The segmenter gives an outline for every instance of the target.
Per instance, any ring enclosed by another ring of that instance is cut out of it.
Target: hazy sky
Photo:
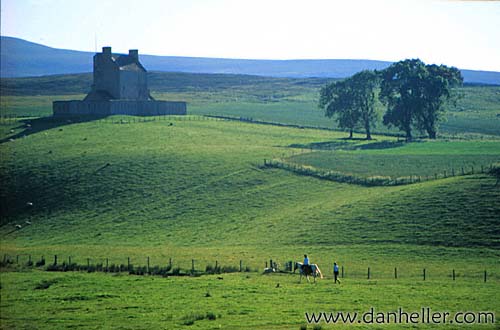
[[[107,45],[112,46],[114,52],[125,52],[131,48],[138,48],[141,54],[237,58],[276,59],[306,59],[329,58],[371,59],[396,61],[401,59],[418,57],[428,63],[442,63],[466,69],[478,69],[500,71],[500,1],[394,0],[339,1],[331,0],[144,0],[1,0],[1,35],[21,38],[58,48],[93,51]]]

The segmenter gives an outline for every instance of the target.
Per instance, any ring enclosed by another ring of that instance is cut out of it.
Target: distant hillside
[[[391,62],[368,60],[334,59],[316,60],[254,60],[161,56],[141,55],[141,60],[147,69],[153,71],[185,72],[196,73],[217,73],[240,74],[277,77],[320,77],[341,78],[349,76],[364,69],[382,69],[388,66]],[[20,39],[2,36],[0,42],[1,70],[0,77],[19,77],[92,72],[92,58],[95,53],[52,48]],[[493,84],[500,84],[500,72],[462,70],[466,83]]]
[[[234,74],[217,74],[170,72],[162,72],[148,71],[148,77],[149,87],[152,92],[171,92],[210,91],[232,89],[244,90],[256,92],[256,90],[270,92],[271,90],[284,89],[288,90],[299,89],[304,92],[306,88],[318,89],[333,79],[323,78],[284,78]],[[35,77],[1,78],[0,93],[4,95],[26,96],[31,95],[57,95],[84,94],[89,92],[92,82],[92,73],[78,73],[76,74],[61,74]]]

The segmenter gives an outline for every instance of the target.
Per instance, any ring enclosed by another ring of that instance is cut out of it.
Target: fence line
[[[41,268],[47,271],[64,271],[110,272],[111,273],[128,272],[129,274],[142,275],[182,276],[189,275],[193,276],[200,275],[240,272],[252,272],[257,270],[244,265],[243,260],[239,260],[239,266],[229,265],[222,265],[215,259],[215,266],[211,263],[206,264],[205,268],[199,268],[203,264],[195,259],[191,259],[191,268],[183,267],[179,265],[175,265],[171,257],[161,265],[153,265],[149,256],[140,261],[147,263],[144,265],[133,265],[131,257],[126,257],[126,263],[110,263],[110,258],[85,258],[85,263],[78,263],[70,256],[65,259],[61,259],[59,255],[54,255],[48,260],[43,256],[34,263],[30,254],[12,256],[5,254],[0,262],[0,267],[18,266],[36,268]],[[19,259],[23,256],[28,256],[28,261],[23,263]]]
[[[286,170],[301,175],[309,176],[321,179],[344,183],[356,184],[364,186],[392,186],[405,185],[440,179],[458,176],[463,176],[484,173],[493,168],[493,163],[486,167],[481,165],[480,170],[476,169],[472,165],[469,169],[461,166],[461,171],[456,171],[452,169],[448,173],[445,169],[442,174],[434,173],[434,176],[411,175],[404,177],[372,176],[368,177],[346,174],[336,171],[319,169],[312,166],[289,162],[282,159],[264,159],[263,167],[276,168]]]
[[[191,259],[191,267],[180,267],[180,263],[176,265],[172,258],[164,259],[164,263],[160,265],[153,265],[150,256],[141,259],[146,265],[134,265],[130,257],[126,257],[126,263],[110,263],[110,258],[85,258],[85,263],[78,263],[70,256],[63,258],[55,254],[49,261],[42,255],[38,261],[34,261],[31,254],[21,254],[13,256],[5,254],[0,262],[0,267],[9,267],[13,266],[43,269],[47,271],[60,271],[64,272],[71,271],[115,273],[125,272],[134,275],[184,276],[197,276],[213,274],[253,272],[257,272],[260,270],[246,266],[241,258],[238,265],[223,266],[216,260],[205,265],[197,259]],[[460,279],[475,279],[485,283],[499,277],[486,270],[480,270],[473,272],[467,272],[457,273],[454,268],[448,271],[439,271],[429,272],[427,268],[422,268],[419,272],[417,268],[407,269],[395,266],[392,275],[390,269],[382,268],[373,269],[370,265],[364,268],[354,266],[352,268],[341,265],[340,278],[362,279],[371,280],[392,279],[396,280],[407,279],[412,279],[425,281],[444,278],[453,281]],[[286,261],[283,265],[271,259],[263,263],[265,273],[284,273],[291,274],[298,273],[292,261]],[[326,272],[323,268],[324,275],[329,276],[331,269]]]
[[[105,117],[88,115],[79,116],[57,117],[52,117],[48,116],[35,118],[12,115],[4,115],[0,117],[0,125],[9,125],[17,122],[20,120],[28,120],[43,119],[48,122],[57,123],[77,123],[91,121],[108,124],[127,124],[138,123],[157,122],[173,120],[178,121],[226,121],[227,119],[214,116],[198,115],[167,115],[145,116],[134,116],[118,115],[114,118],[109,116]]]

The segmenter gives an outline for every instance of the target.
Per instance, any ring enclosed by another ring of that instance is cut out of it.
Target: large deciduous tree
[[[334,82],[324,87],[320,91],[319,107],[325,109],[325,116],[330,118],[336,116],[337,121],[340,128],[347,129],[349,130],[349,138],[353,138],[353,129],[357,126],[360,117],[358,109],[354,108],[353,97],[353,92],[348,80]]]
[[[445,103],[455,98],[452,87],[454,87],[462,84],[463,80],[460,72],[457,68],[444,66],[445,65],[426,65],[428,75],[426,78],[424,85],[424,99],[423,106],[417,114],[417,127],[421,130],[425,130],[431,139],[436,139],[437,135],[437,127],[440,120],[442,120],[445,110]]]
[[[444,105],[452,96],[452,88],[462,83],[463,79],[458,69],[440,65],[427,65],[418,59],[407,59],[393,64],[381,72],[381,83],[380,100],[388,107],[383,119],[384,124],[388,126],[394,126],[405,132],[407,141],[411,141],[413,127],[427,132],[430,138],[435,139],[437,134],[437,124],[442,118],[444,111]]]
[[[325,116],[330,117],[336,116],[339,127],[349,129],[349,138],[353,138],[353,131],[358,125],[362,125],[366,131],[366,138],[371,140],[371,128],[376,118],[375,103],[376,101],[375,92],[378,82],[378,75],[372,71],[365,70],[356,74],[351,77],[341,81],[334,82],[321,89],[319,107],[325,109]]]
[[[375,108],[376,98],[376,94],[375,92],[379,83],[379,77],[374,71],[364,70],[354,75],[349,79],[352,87],[354,98],[354,106],[358,109],[360,118],[359,118],[366,132],[366,139],[371,141],[371,128],[376,120],[377,118],[377,113]]]

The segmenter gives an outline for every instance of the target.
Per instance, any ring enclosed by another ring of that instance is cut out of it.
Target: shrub
[[[183,325],[193,325],[195,321],[197,321],[205,319],[205,315],[203,314],[196,313],[193,313],[186,315],[182,318],[183,320]]]
[[[36,262],[35,266],[38,267],[44,266],[45,264],[46,263],[44,258],[40,259],[42,260]]]
[[[219,266],[216,267],[211,265],[207,265],[205,271],[206,274],[220,274],[221,272],[221,267]]]
[[[181,273],[181,271],[179,267],[175,267],[177,268],[173,268],[172,271],[172,275],[175,276],[179,276]]]
[[[221,268],[221,272],[224,273],[230,273],[239,272],[239,267],[231,266],[224,266]]]

